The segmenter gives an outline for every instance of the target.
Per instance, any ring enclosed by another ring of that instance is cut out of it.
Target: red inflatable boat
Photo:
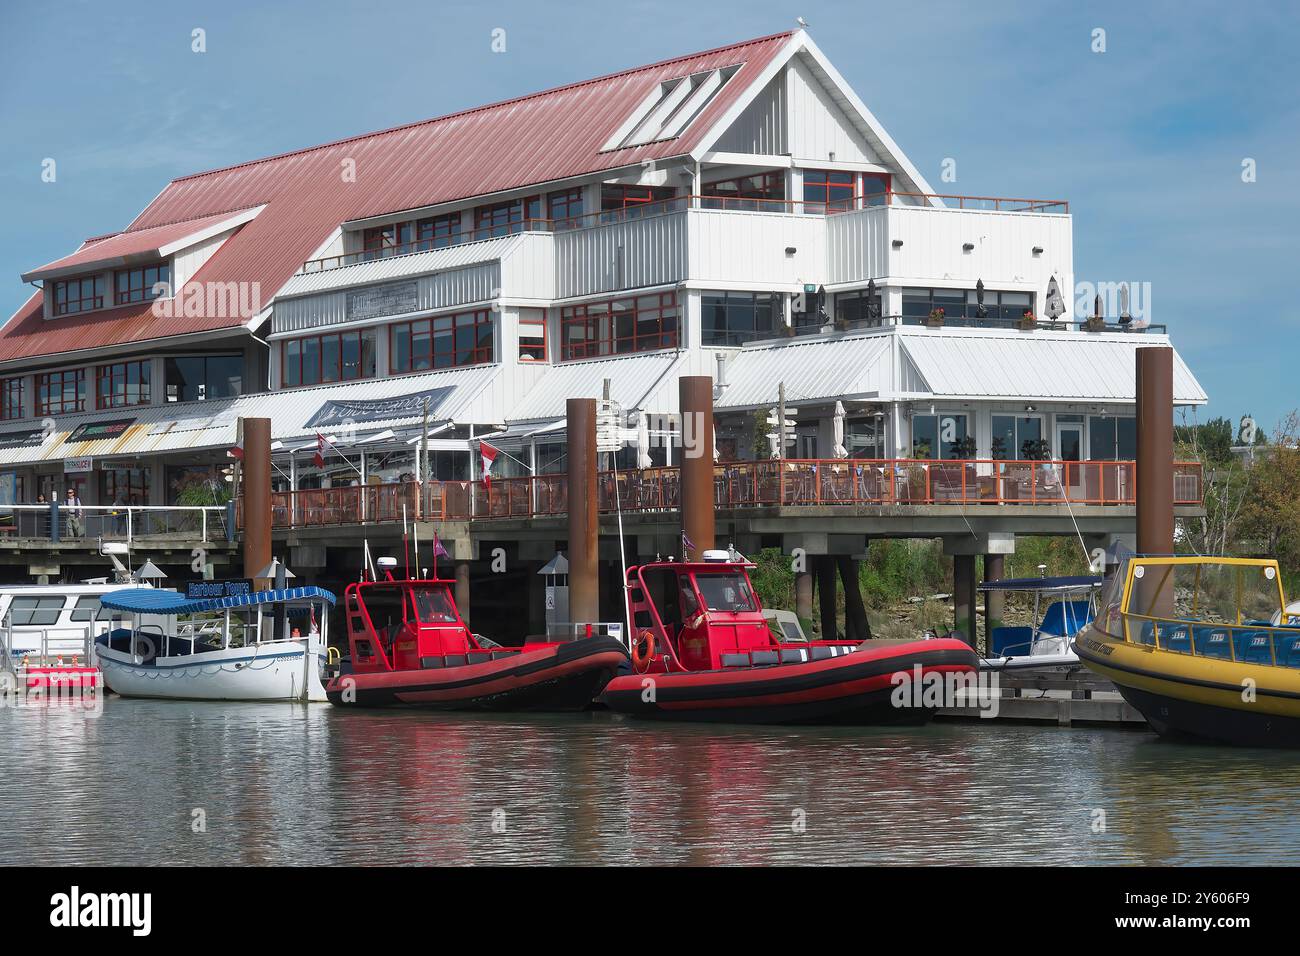
[[[613,678],[600,698],[613,711],[636,717],[742,723],[921,723],[933,716],[935,696],[912,691],[954,677],[969,679],[977,674],[979,660],[970,646],[958,640],[872,641],[856,644],[837,641],[780,642],[770,629],[746,572],[752,565],[723,559],[689,563],[664,562],[628,569],[628,597],[634,628],[633,673]]]
[[[622,641],[602,635],[561,642],[529,643],[510,649],[473,635],[460,616],[453,597],[451,581],[440,579],[393,579],[390,573],[386,580],[357,582],[347,587],[344,598],[352,665],[330,680],[325,689],[330,702],[342,706],[403,706],[451,710],[576,711],[588,706],[628,656]]]

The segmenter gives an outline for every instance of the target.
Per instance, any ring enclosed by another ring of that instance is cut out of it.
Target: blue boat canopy
[[[1030,591],[1075,590],[1099,587],[1103,584],[1103,578],[1096,576],[1065,576],[1061,577],[1044,577],[1009,579],[981,583],[978,589],[984,591]]]
[[[332,605],[336,603],[336,596],[330,591],[313,586],[304,586],[291,588],[265,590],[215,598],[191,599],[178,591],[150,588],[126,588],[104,595],[100,603],[103,608],[134,613],[187,614],[259,605],[300,601],[323,600]]]

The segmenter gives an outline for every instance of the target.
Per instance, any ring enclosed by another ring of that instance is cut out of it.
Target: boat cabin
[[[386,580],[360,582],[349,585],[345,592],[345,605],[353,671],[360,673],[408,670],[475,663],[507,652],[484,639],[475,637],[461,618],[453,596],[454,581],[442,579],[395,579],[390,576]]]
[[[1098,629],[1113,638],[1169,652],[1248,663],[1300,668],[1300,623],[1280,623],[1291,620],[1276,560],[1264,559],[1179,557],[1130,557],[1121,564],[1102,603],[1104,615]]]
[[[1012,579],[986,582],[979,586],[984,593],[998,592],[1008,595],[1026,595],[1032,604],[1031,619],[1035,624],[1019,626],[997,625],[992,628],[989,653],[993,657],[1029,655],[1040,642],[1049,641],[1063,649],[1072,637],[1088,625],[1095,617],[1096,594],[1104,581],[1098,576],[1066,576]]]
[[[840,641],[781,642],[773,631],[747,573],[753,563],[731,560],[727,551],[706,551],[700,562],[659,562],[629,568],[627,578],[630,615],[633,631],[633,662],[639,672],[701,671],[805,661],[831,657],[853,650],[856,644]]]

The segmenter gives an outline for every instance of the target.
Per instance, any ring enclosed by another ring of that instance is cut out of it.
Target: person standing
[[[67,491],[64,507],[67,511],[67,524],[70,538],[80,538],[84,536],[85,530],[83,517],[82,504],[74,488],[69,487]]]

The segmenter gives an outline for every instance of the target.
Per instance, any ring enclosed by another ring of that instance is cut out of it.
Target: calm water
[[[226,705],[113,699],[93,719],[65,704],[0,709],[0,863],[271,864],[768,863],[1300,863],[1300,755],[1167,744],[1144,732],[950,723],[908,730],[719,728],[638,724],[608,715],[501,717],[343,711],[324,705]],[[1092,832],[1093,808],[1106,811],[1106,833]],[[196,808],[206,813],[206,833],[191,830]],[[792,828],[798,810],[806,814],[805,833]]]

